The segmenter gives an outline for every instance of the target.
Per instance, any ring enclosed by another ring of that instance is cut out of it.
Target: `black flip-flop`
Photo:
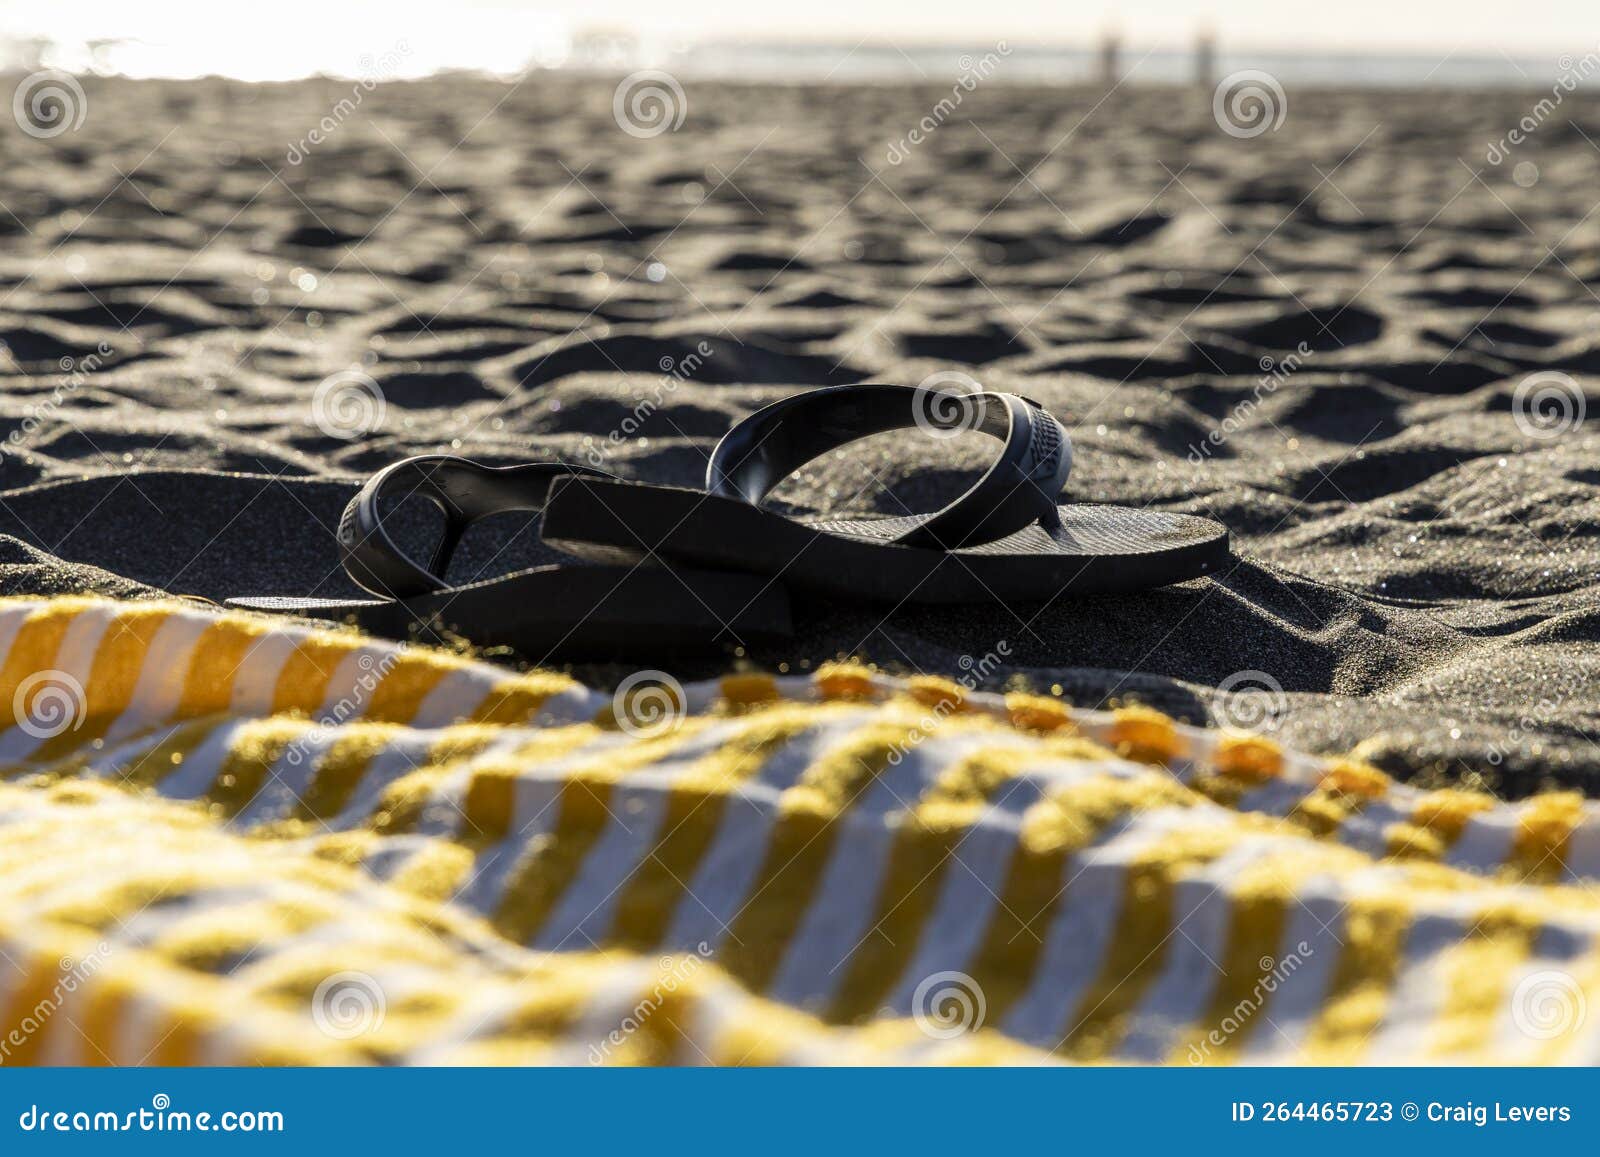
[[[1105,505],[1056,503],[1073,461],[1069,434],[1040,404],[1015,395],[991,392],[958,394],[917,387],[869,384],[812,390],[764,407],[729,431],[712,453],[705,491],[632,483],[582,474],[558,480],[551,488],[542,526],[545,539],[586,558],[619,562],[651,557],[780,577],[790,588],[856,600],[932,603],[1045,600],[1060,592],[1095,593],[1131,591],[1192,579],[1214,572],[1229,557],[1228,532],[1220,523],[1192,515]],[[854,519],[790,518],[759,505],[783,479],[826,452],[872,434],[914,428],[932,436],[975,429],[1001,440],[1002,450],[989,470],[965,493],[933,514]]]
[[[334,599],[263,596],[228,599],[231,607],[353,622],[367,631],[393,638],[440,642],[457,635],[479,646],[509,646],[532,659],[563,658],[610,659],[720,650],[788,638],[792,633],[787,592],[780,583],[747,574],[650,565],[552,565],[454,586],[443,577],[463,533],[474,522],[500,512],[543,509],[552,482],[569,477],[610,478],[601,471],[559,462],[493,468],[454,455],[427,455],[405,459],[373,475],[346,507],[336,535],[344,568],[354,582],[379,597],[371,599]],[[413,495],[432,501],[445,515],[444,530],[428,566],[413,560],[394,540],[383,522],[387,507]]]

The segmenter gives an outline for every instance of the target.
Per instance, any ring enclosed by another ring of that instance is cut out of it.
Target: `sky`
[[[0,37],[41,37],[59,43],[54,67],[79,67],[88,40],[121,40],[117,70],[165,72],[207,69],[264,80],[316,71],[357,71],[345,57],[380,55],[404,43],[403,72],[414,75],[448,64],[512,71],[533,60],[557,64],[574,36],[587,32],[627,32],[665,50],[708,39],[817,40],[851,44],[863,40],[907,46],[932,43],[1093,44],[1110,27],[1130,46],[1185,46],[1204,25],[1225,48],[1292,49],[1315,53],[1360,51],[1538,58],[1600,50],[1600,4],[1593,0],[1549,0],[1515,6],[1442,0],[1136,0],[806,0],[801,5],[759,0],[463,0],[277,0],[258,6],[186,0],[0,0]],[[259,25],[245,23],[256,12]]]

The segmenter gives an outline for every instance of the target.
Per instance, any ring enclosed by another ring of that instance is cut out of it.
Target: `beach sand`
[[[1067,497],[1210,515],[1233,531],[1237,563],[1218,577],[1142,594],[960,609],[798,603],[795,643],[739,659],[776,670],[854,654],[890,668],[1052,688],[1083,705],[1141,699],[1193,721],[1254,722],[1301,749],[1360,753],[1402,778],[1485,784],[1512,796],[1553,784],[1591,791],[1600,781],[1599,463],[1581,392],[1600,367],[1600,222],[1593,218],[1600,110],[1574,97],[1498,165],[1485,158],[1539,94],[1291,91],[1281,126],[1249,139],[1221,131],[1207,91],[976,88],[916,144],[907,137],[950,87],[684,87],[682,125],[649,138],[623,131],[612,111],[616,80],[539,76],[515,86],[458,78],[368,88],[332,79],[281,86],[87,80],[84,124],[50,139],[0,133],[0,335],[7,348],[0,399],[0,590],[204,595],[347,593],[331,531],[363,475],[405,455],[450,450],[498,464],[553,457],[595,460],[628,477],[695,486],[717,436],[751,408],[810,385],[869,380],[915,383],[947,370],[1040,400],[1070,428],[1078,454]],[[780,493],[794,507],[887,512],[950,495],[986,461],[984,439],[938,441],[885,435],[818,463]],[[519,522],[469,538],[455,567],[462,577],[546,558]],[[317,412],[319,382],[376,382],[382,414]]]

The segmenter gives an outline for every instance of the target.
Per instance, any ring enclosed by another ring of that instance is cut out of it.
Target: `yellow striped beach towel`
[[[0,768],[0,1063],[482,1063],[1587,1062],[1600,1058],[1600,1018],[1588,1014],[1600,977],[1600,819],[1594,804],[1560,793],[1511,804],[1464,790],[1414,790],[1359,762],[1289,753],[1261,737],[1190,728],[1147,709],[1076,710],[1047,695],[983,695],[942,679],[896,679],[846,664],[781,678],[747,673],[684,688],[653,674],[605,694],[554,673],[523,674],[447,653],[173,602],[0,599]]]

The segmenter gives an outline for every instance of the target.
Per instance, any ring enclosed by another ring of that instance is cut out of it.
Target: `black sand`
[[[1513,394],[1530,373],[1556,371],[1583,387],[1600,368],[1599,108],[1574,97],[1498,166],[1484,156],[1543,94],[1292,92],[1282,128],[1251,140],[1220,131],[1207,92],[979,89],[899,166],[887,150],[950,89],[736,88],[690,83],[682,129],[641,140],[617,128],[612,81],[536,78],[516,87],[458,79],[376,89],[296,166],[285,155],[353,86],[90,82],[84,127],[50,140],[0,134],[0,333],[9,351],[0,406],[0,572],[5,592],[342,593],[330,527],[360,475],[407,454],[451,449],[495,462],[595,453],[626,476],[696,485],[714,439],[749,408],[809,384],[874,379],[913,383],[948,369],[1040,399],[1072,429],[1078,459],[1068,496],[1210,514],[1234,532],[1239,564],[1221,578],[1138,595],[974,611],[803,605],[801,641],[763,665],[860,655],[890,667],[1059,686],[1078,703],[1140,698],[1196,719],[1278,713],[1279,736],[1318,751],[1352,748],[1397,773],[1525,792],[1546,784],[1600,787],[1599,458],[1592,425],[1575,419],[1549,431],[1515,419]],[[949,494],[982,460],[984,445],[883,437],[818,466],[783,491],[796,506],[893,512]],[[312,420],[317,383],[352,367],[372,376],[386,402],[380,425],[353,440],[329,435]],[[529,561],[538,551],[505,528],[467,544],[458,573]],[[1220,700],[1209,689],[1274,683],[1285,697]]]

